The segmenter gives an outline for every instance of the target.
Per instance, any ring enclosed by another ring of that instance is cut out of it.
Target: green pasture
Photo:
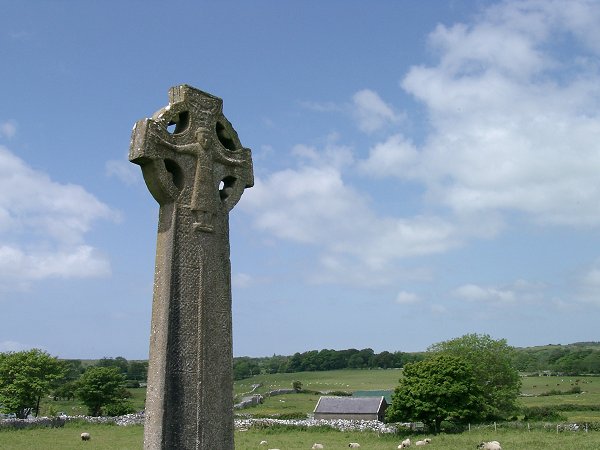
[[[545,406],[559,404],[600,405],[600,377],[568,377],[553,376],[549,377],[523,377],[522,392],[525,396],[520,398],[521,403],[525,406]],[[561,392],[566,392],[576,386],[580,386],[582,392],[578,394],[554,395],[541,395],[553,390]]]
[[[295,380],[302,382],[303,389],[322,392],[341,391],[352,392],[358,390],[393,390],[397,385],[402,373],[402,370],[339,370],[324,372],[307,372],[284,374],[262,374],[235,383],[235,393],[239,396],[250,391],[253,384],[263,384],[254,392],[260,394],[280,388],[290,388]],[[539,406],[551,407],[557,405],[600,406],[600,377],[547,377],[523,377],[522,394],[518,401],[520,405],[528,407]],[[319,396],[314,394],[288,394],[280,396],[267,397],[263,404],[242,410],[244,414],[259,416],[294,413],[309,413],[313,411]],[[600,411],[575,410],[562,412],[570,422],[593,422],[600,421]],[[581,394],[549,395],[540,395],[551,391],[566,392],[578,385],[581,389]]]
[[[70,401],[66,400],[56,400],[56,401],[49,397],[43,398],[40,404],[40,416],[53,416],[61,412],[63,412],[70,416],[81,415],[87,415],[87,409],[85,405],[78,400],[74,400]],[[135,411],[140,411],[144,409],[146,390],[145,388],[129,388],[128,390],[133,396],[129,399]]]
[[[53,429],[35,429],[12,431],[0,431],[0,450],[75,450],[79,449],[94,450],[141,450],[143,440],[143,426],[120,427],[107,425],[96,425],[81,423],[70,423],[63,428]],[[235,431],[235,449],[240,450],[278,448],[284,450],[309,450],[315,441],[324,444],[325,449],[339,449],[348,448],[348,442],[357,442],[361,444],[361,449],[374,450],[395,450],[400,441],[407,436],[381,435],[371,432],[342,432],[318,428],[301,430],[286,428],[274,428],[270,429],[251,429],[247,431]],[[564,432],[558,434],[552,431],[498,430],[475,430],[461,434],[421,435],[409,436],[414,441],[428,437],[433,441],[427,448],[432,449],[457,450],[474,449],[478,443],[484,440],[498,440],[504,449],[533,450],[552,448],[587,450],[597,450],[600,446],[600,432]],[[89,441],[83,443],[79,437],[82,431],[89,432],[93,438]],[[268,446],[259,445],[262,440],[267,440]]]
[[[343,391],[352,392],[358,390],[366,390],[395,389],[403,371],[396,369],[374,369],[370,370],[364,369],[347,369],[333,371],[265,374],[257,375],[248,379],[235,382],[234,393],[237,395],[250,391],[252,385],[261,383],[263,385],[254,392],[261,394],[273,390],[283,388],[292,388],[292,383],[297,380],[302,382],[303,389],[325,392],[330,391]]]
[[[0,431],[0,450],[76,450],[81,449],[92,450],[120,450],[141,449],[143,442],[143,426],[137,425],[124,427],[113,425],[90,424],[82,422],[80,423],[68,423],[62,428],[42,428],[19,430],[10,430]],[[81,441],[80,436],[81,432],[89,432],[93,438],[89,441]]]

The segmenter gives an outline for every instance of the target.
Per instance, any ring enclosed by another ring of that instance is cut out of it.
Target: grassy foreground
[[[73,449],[100,450],[138,450],[142,448],[143,426],[122,427],[106,425],[76,424],[67,424],[64,428],[10,431],[0,431],[0,450],[69,450]],[[371,432],[342,432],[317,429],[299,430],[275,429],[254,429],[236,432],[236,450],[276,448],[283,450],[309,450],[315,441],[324,444],[325,449],[337,449],[348,448],[348,442],[357,442],[361,444],[361,449],[382,450],[395,450],[402,438],[388,435],[379,436]],[[499,430],[495,433],[480,430],[458,434],[448,434],[428,437],[432,438],[432,443],[426,448],[431,449],[458,450],[473,449],[483,440],[497,440],[501,442],[503,449],[534,450],[552,448],[587,450],[596,450],[600,448],[600,432],[567,432],[558,434],[547,431],[531,431]],[[90,432],[92,439],[83,443],[78,437],[82,431]],[[413,442],[426,436],[411,436]],[[263,440],[267,440],[268,446],[258,445]]]

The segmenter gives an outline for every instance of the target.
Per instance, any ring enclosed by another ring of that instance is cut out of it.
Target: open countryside
[[[503,449],[531,450],[553,448],[596,450],[600,447],[600,432],[595,430],[574,432],[564,431],[556,432],[556,422],[532,422],[528,432],[526,423],[510,423],[473,427],[471,431],[458,434],[422,435],[409,435],[414,441],[425,436],[432,437],[432,442],[428,448],[445,450],[473,448],[481,441],[495,439],[503,443]],[[0,431],[0,449],[12,450],[85,448],[90,449],[142,449],[143,427],[138,425],[123,427],[82,423],[69,423],[64,428],[11,431]],[[236,430],[236,449],[243,450],[257,448],[262,440],[267,440],[270,447],[292,450],[309,449],[314,442],[324,443],[325,448],[347,448],[348,442],[360,442],[362,448],[377,450],[395,449],[404,436],[387,436],[369,432],[347,432],[318,429],[298,429],[282,426],[265,429],[250,429],[246,431]],[[326,391],[345,389],[350,392],[357,390],[385,390],[394,388],[402,371],[393,369],[377,370],[351,369],[334,371],[259,375],[235,383],[236,392],[246,392],[255,384],[263,384],[256,392],[292,387],[293,381],[300,381],[306,389]],[[600,422],[600,411],[587,408],[600,409],[600,376],[578,377],[583,390],[581,394],[538,396],[552,390],[568,391],[574,378],[557,376],[523,377],[523,396],[518,399],[521,405],[553,408],[557,405],[573,405],[575,409],[564,412],[568,422]],[[266,398],[263,404],[243,410],[238,413],[255,417],[309,414],[314,408],[320,395],[299,393]],[[77,402],[67,402],[45,399],[42,408],[42,415],[48,411],[60,409],[71,414],[85,414],[85,406]],[[131,389],[134,405],[140,409],[143,405],[145,388]],[[77,441],[82,431],[90,431],[93,439],[88,443]]]

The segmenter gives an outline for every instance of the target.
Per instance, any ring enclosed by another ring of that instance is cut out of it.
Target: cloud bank
[[[107,258],[92,246],[85,242],[85,235],[95,221],[102,219],[116,220],[118,214],[79,185],[55,183],[47,174],[33,169],[6,148],[0,146],[0,238],[0,283],[5,285],[8,280],[16,284],[56,277],[62,278],[104,276],[110,273],[110,264]]]

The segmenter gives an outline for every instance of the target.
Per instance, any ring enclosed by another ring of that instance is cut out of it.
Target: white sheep
[[[80,436],[82,441],[89,441],[91,438],[90,434],[87,432],[82,432]]]
[[[415,446],[423,446],[429,444],[431,441],[431,439],[427,438],[426,439],[417,441],[415,442]]]
[[[353,448],[360,448],[360,444],[358,443],[352,442],[348,444],[348,447]]]
[[[323,444],[319,443],[314,443],[312,447],[310,448],[313,450],[320,449],[324,449],[324,448]]]
[[[404,440],[398,446],[398,447],[396,448],[401,449],[407,448],[411,446],[411,442],[410,438],[408,438]]]
[[[259,445],[267,445],[268,443],[266,440],[262,440]]]
[[[492,441],[488,442],[483,442],[477,446],[478,449],[487,450],[502,450],[500,443],[497,441]]]

